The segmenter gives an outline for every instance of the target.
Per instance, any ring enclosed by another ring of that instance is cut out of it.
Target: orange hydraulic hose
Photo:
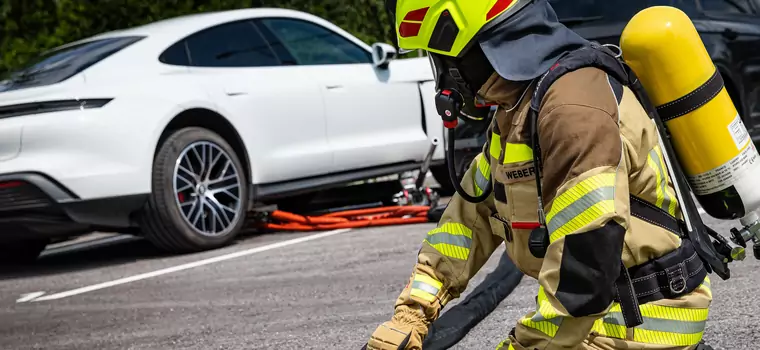
[[[290,231],[304,231],[327,230],[332,230],[346,228],[373,227],[378,226],[401,225],[407,224],[422,223],[428,222],[427,217],[413,217],[408,219],[397,218],[393,218],[373,220],[360,220],[340,223],[311,226],[296,224],[278,224],[270,223],[264,224],[260,227],[273,230]]]
[[[271,218],[281,221],[290,221],[303,224],[330,224],[334,223],[347,222],[348,220],[344,218],[320,217],[312,217],[299,215],[282,211],[276,210],[271,214]]]
[[[386,206],[384,207],[370,208],[366,209],[350,210],[326,214],[319,217],[350,217],[384,213],[388,212],[399,213],[415,213],[419,211],[426,211],[431,208],[427,206]]]
[[[272,230],[293,231],[332,230],[336,229],[381,226],[421,223],[428,222],[427,213],[431,207],[427,206],[387,206],[383,207],[355,210],[350,210],[316,216],[307,216],[276,210],[270,214],[270,218],[276,222],[260,223],[258,227]]]

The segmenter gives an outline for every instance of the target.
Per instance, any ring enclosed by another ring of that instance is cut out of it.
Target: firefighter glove
[[[406,317],[401,317],[397,314],[393,319],[378,326],[371,336],[366,348],[368,350],[421,350],[423,340],[427,333],[428,326],[423,322],[412,322]]]

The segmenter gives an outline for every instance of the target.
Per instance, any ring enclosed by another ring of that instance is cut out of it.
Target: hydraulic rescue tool
[[[401,182],[403,186],[403,190],[394,196],[394,202],[400,205],[428,206],[435,207],[440,196],[429,188],[423,185],[429,171],[432,158],[439,143],[438,137],[430,141],[432,143],[419,171],[417,178],[413,180],[411,179],[402,178]]]

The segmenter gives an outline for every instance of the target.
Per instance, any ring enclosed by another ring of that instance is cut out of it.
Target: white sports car
[[[433,75],[427,58],[396,59],[394,47],[383,43],[370,46],[329,22],[306,13],[281,9],[246,9],[185,16],[92,37],[51,50],[0,83],[0,258],[5,259],[35,258],[51,238],[68,237],[92,231],[139,232],[159,247],[176,253],[216,248],[230,242],[241,228],[246,211],[260,201],[418,168],[434,139],[443,140],[443,126],[433,104]],[[438,147],[433,160],[439,164],[443,161],[443,147]]]

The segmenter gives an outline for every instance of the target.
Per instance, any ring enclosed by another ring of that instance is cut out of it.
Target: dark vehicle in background
[[[638,12],[645,8],[653,6],[672,6],[681,9],[692,19],[712,59],[725,81],[726,87],[756,145],[760,139],[760,51],[760,0],[548,0],[555,10],[560,21],[586,39],[604,44],[612,44],[618,46],[621,34],[630,19]],[[457,131],[457,170],[463,173],[472,158],[479,152],[485,142],[487,129],[477,126],[466,126],[468,123],[460,123],[462,129]],[[442,189],[452,188],[449,183],[441,185]]]
[[[557,13],[560,21],[586,39],[606,44],[619,45],[620,36],[628,21],[638,12],[647,7],[663,5],[677,7],[686,13],[693,21],[713,61],[716,65],[726,83],[726,87],[754,141],[760,141],[760,106],[758,102],[760,96],[760,0],[549,0]]]

